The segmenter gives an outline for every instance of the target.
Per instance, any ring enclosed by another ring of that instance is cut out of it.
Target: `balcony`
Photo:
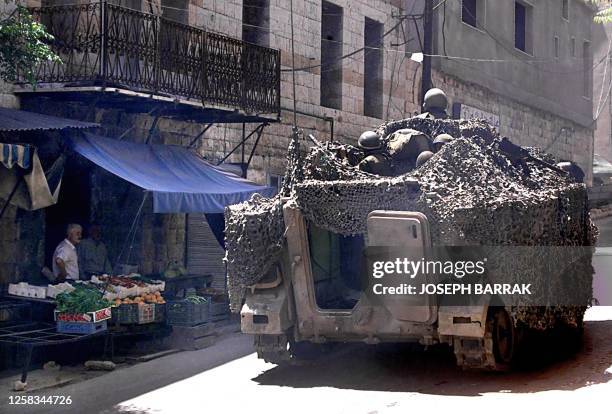
[[[92,91],[91,87],[119,90],[174,102],[178,100],[210,110],[222,117],[224,113],[240,113],[252,117],[263,115],[280,116],[280,52],[275,50],[175,22],[153,14],[149,14],[101,1],[97,3],[30,8],[34,17],[46,26],[48,31],[55,37],[51,47],[61,57],[62,63],[44,63],[37,68],[37,93],[53,90]],[[21,92],[27,91],[27,85],[23,85]],[[21,78],[19,83],[26,84],[25,79]]]

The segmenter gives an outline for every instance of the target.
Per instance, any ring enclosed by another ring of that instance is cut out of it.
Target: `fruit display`
[[[119,306],[123,304],[164,304],[166,303],[160,292],[156,290],[156,292],[148,294],[139,295],[139,296],[123,298],[124,299],[117,298],[113,300],[113,306]]]
[[[104,286],[105,292],[104,297],[111,301],[129,299],[133,301],[137,296],[143,298],[147,295],[151,295],[165,290],[165,283],[162,281],[150,279],[137,274],[112,276],[105,275],[92,277],[91,283],[100,286]],[[154,298],[149,299],[153,300]]]
[[[145,287],[146,283],[136,279],[125,276],[113,276],[103,275],[96,278],[101,282],[104,283],[108,282],[111,285],[124,287],[129,288],[136,286]]]

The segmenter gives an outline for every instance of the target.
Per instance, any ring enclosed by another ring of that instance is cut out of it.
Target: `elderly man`
[[[77,249],[78,253],[79,265],[81,279],[90,279],[92,275],[98,275],[111,272],[111,265],[108,259],[107,249],[105,245],[102,241],[102,229],[100,225],[93,223],[88,229],[88,238],[82,240]]]
[[[53,273],[57,281],[63,281],[66,279],[79,280],[79,272],[78,257],[76,247],[81,240],[82,234],[82,227],[77,224],[69,224],[66,232],[67,236],[63,241],[59,243],[54,252],[52,260]]]

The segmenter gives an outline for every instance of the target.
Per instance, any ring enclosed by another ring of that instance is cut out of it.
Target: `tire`
[[[333,344],[317,344],[306,341],[296,342],[290,332],[285,335],[255,335],[255,346],[257,350],[258,357],[265,360],[267,362],[279,365],[287,365],[297,363],[301,361],[309,361],[319,358],[333,349]]]
[[[508,371],[515,363],[519,344],[522,337],[514,326],[513,320],[504,307],[489,307],[484,336],[483,338],[463,337],[453,337],[453,347],[457,363],[461,367],[466,370]]]
[[[510,368],[515,363],[519,342],[519,337],[518,332],[514,325],[513,320],[505,308],[491,308],[489,314],[487,324],[487,334],[490,334],[492,342],[492,349],[496,364],[498,369],[504,370]]]

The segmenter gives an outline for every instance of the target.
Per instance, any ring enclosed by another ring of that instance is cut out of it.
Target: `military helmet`
[[[569,161],[563,161],[556,164],[556,167],[566,172],[578,182],[584,182],[585,175],[583,170],[576,163]]]
[[[416,160],[416,166],[417,168],[426,163],[434,154],[433,152],[429,151],[424,151],[419,154],[419,155]]]
[[[425,111],[429,111],[434,108],[446,110],[448,105],[448,100],[446,95],[441,89],[437,88],[432,88],[427,91],[424,98],[423,108]]]
[[[433,146],[436,152],[440,150],[442,146],[449,143],[453,141],[454,139],[451,135],[447,134],[440,134],[434,139],[433,144]]]
[[[362,171],[377,175],[384,176],[391,176],[393,172],[390,160],[381,154],[372,154],[367,156],[358,164],[358,168]]]
[[[382,141],[380,136],[376,132],[372,131],[367,131],[362,133],[358,140],[358,146],[365,150],[374,150],[382,148]]]

